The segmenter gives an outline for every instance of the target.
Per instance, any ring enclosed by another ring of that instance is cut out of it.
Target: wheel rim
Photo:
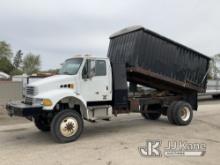
[[[70,137],[72,136],[77,132],[78,128],[78,123],[76,119],[72,117],[67,117],[63,119],[60,125],[60,130],[61,134],[65,137]]]
[[[187,121],[190,117],[190,111],[188,107],[183,107],[180,111],[180,115],[182,120],[185,121]]]

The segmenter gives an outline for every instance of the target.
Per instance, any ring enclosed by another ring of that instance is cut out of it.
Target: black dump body
[[[110,36],[110,41],[108,53],[108,56],[112,64],[113,74],[114,104],[118,106],[126,104],[127,94],[127,81],[139,84],[161,90],[168,90],[175,93],[190,93],[205,92],[210,58],[200,53],[185,46],[144,28],[140,26],[136,26],[124,29]]]

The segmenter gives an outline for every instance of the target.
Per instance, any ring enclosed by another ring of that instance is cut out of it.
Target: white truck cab
[[[63,63],[58,75],[52,76],[32,83],[27,86],[25,98],[23,102],[14,102],[8,103],[7,108],[11,115],[25,116],[29,118],[34,118],[35,124],[41,131],[49,131],[51,128],[51,124],[55,114],[65,109],[66,110],[76,114],[81,122],[84,119],[90,121],[94,121],[98,119],[110,119],[112,115],[112,109],[111,105],[112,97],[112,74],[110,62],[108,58],[94,57],[85,55],[87,56],[76,56],[67,60]],[[80,135],[72,136],[81,126],[76,119],[69,117],[68,120],[64,119],[59,123],[64,127],[59,129],[58,128],[59,126],[50,131],[55,132],[61,132],[59,133],[53,133],[56,140],[64,142],[71,141]],[[73,127],[77,127],[78,128],[74,131]],[[70,128],[66,129],[68,125]]]
[[[108,58],[98,58],[87,56],[78,56],[73,58],[67,59],[62,66],[60,70],[59,75],[52,76],[28,85],[27,90],[26,100],[28,103],[29,99],[33,104],[40,104],[43,106],[43,110],[49,110],[47,111],[53,110],[57,103],[63,99],[70,98],[74,100],[74,98],[87,108],[87,104],[92,105],[96,105],[95,102],[103,102],[104,105],[106,101],[111,101],[112,97],[112,88],[111,90],[112,83],[112,79],[111,66]],[[83,116],[89,119],[89,116]]]

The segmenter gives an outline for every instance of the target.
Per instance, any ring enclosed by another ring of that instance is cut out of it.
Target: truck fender
[[[71,104],[75,103],[80,105],[80,112],[83,118],[87,118],[88,116],[88,110],[86,102],[84,98],[79,94],[77,94],[70,89],[61,89],[63,90],[58,89],[60,90],[55,90],[47,92],[41,93],[41,94],[36,96],[36,98],[49,99],[52,101],[52,105],[50,106],[45,107],[44,105],[43,110],[53,110],[57,104],[58,103],[61,101],[67,102],[67,103]]]

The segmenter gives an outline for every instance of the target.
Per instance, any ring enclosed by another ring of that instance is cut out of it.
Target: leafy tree
[[[7,57],[1,57],[0,60],[0,71],[2,71],[8,74],[12,73],[11,72],[14,68],[10,61]]]
[[[39,71],[41,63],[40,56],[41,55],[35,55],[31,53],[30,53],[26,55],[23,60],[23,69],[24,73],[28,74],[29,75],[30,75]]]
[[[13,54],[11,50],[10,45],[4,41],[0,41],[0,58],[6,57],[9,61],[10,60]]]
[[[16,69],[17,69],[21,66],[22,60],[22,56],[23,54],[21,50],[18,50],[13,60],[13,64]]]
[[[10,73],[10,75],[22,75],[23,73],[24,72],[20,69],[14,68]]]

